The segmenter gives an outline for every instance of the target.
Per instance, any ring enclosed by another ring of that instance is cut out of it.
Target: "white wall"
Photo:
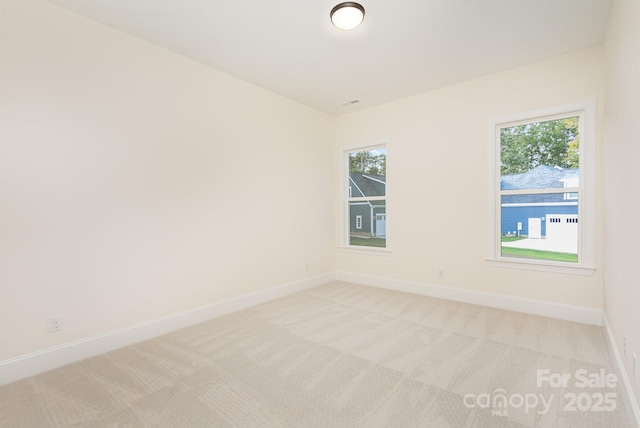
[[[0,331],[0,360],[9,358],[306,277],[337,270],[594,308],[602,308],[603,229],[602,158],[604,49],[596,47],[412,97],[335,119],[40,0],[0,0],[0,312],[0,322],[17,327]],[[486,265],[486,131],[488,118],[575,102],[595,94],[598,104],[597,272],[589,277],[495,268]],[[391,254],[381,255],[335,250],[337,204],[333,183],[337,147],[378,142],[388,137],[392,145]],[[616,258],[607,257],[607,307],[628,306],[635,278],[625,265],[633,251],[615,250],[628,230],[610,224],[627,211],[607,212],[610,234],[605,242]],[[617,174],[610,183],[633,182],[632,167],[617,171],[615,165],[633,162],[626,152],[637,149],[631,139],[608,134],[607,175]],[[609,32],[608,63],[633,84],[637,95],[637,73],[631,77],[626,61],[637,61],[637,49],[618,32]],[[638,108],[611,75],[608,83],[611,96],[620,121]],[[630,308],[619,315],[608,314],[616,331],[639,324]],[[65,330],[55,334],[46,333],[46,319],[54,314],[64,317]],[[610,191],[615,204],[628,203],[629,192]],[[617,19],[627,32],[632,26],[618,5]],[[636,125],[627,119],[623,135],[632,135]],[[638,344],[637,331],[629,336]]]
[[[333,200],[334,126],[333,118],[82,17],[42,0],[2,0],[0,50],[0,321],[0,361],[6,359],[221,300],[334,270]],[[56,315],[64,318],[64,331],[52,335],[46,331],[46,318]]]
[[[576,102],[595,95],[597,102],[597,152],[601,155],[604,75],[602,46],[581,51],[430,92],[338,118],[337,148],[355,144],[366,144],[387,139],[392,144],[388,162],[390,187],[389,242],[392,252],[385,255],[374,255],[339,249],[337,256],[337,271],[353,272],[398,280],[446,286],[504,295],[600,309],[602,305],[602,254],[599,249],[596,256],[596,271],[591,277],[489,267],[486,262],[487,188],[487,128],[490,117],[522,113]],[[602,193],[599,155],[598,160],[597,229],[596,242],[600,249],[602,240]],[[438,278],[438,270],[444,270],[444,278]],[[340,213],[340,205],[337,201],[336,214]]]
[[[638,379],[633,379],[632,351],[640,358],[640,272],[638,268],[638,244],[640,240],[640,229],[636,226],[640,215],[640,201],[638,164],[640,160],[640,3],[636,0],[616,0],[612,10],[606,40],[606,95],[605,182],[605,237],[604,241],[605,285],[605,313],[611,326],[620,354],[633,387],[636,398],[640,398],[640,373]],[[627,336],[628,355],[623,355],[623,335]]]

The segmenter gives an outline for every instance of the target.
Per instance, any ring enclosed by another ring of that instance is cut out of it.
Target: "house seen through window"
[[[579,200],[581,194],[580,179],[580,116],[569,116],[551,120],[530,122],[501,126],[499,130],[499,158],[500,168],[499,198],[500,256],[510,257],[574,263],[579,261],[580,223]]]
[[[386,212],[387,191],[386,176],[387,155],[385,146],[378,146],[346,152],[346,161],[348,165],[347,183],[348,193],[346,210],[348,214],[347,225],[347,241],[350,246],[386,248],[387,244],[386,223],[387,219]]]

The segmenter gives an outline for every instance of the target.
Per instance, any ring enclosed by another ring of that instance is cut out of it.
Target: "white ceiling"
[[[329,12],[340,0],[49,0],[76,12],[260,86],[331,114],[338,115],[383,103],[597,44],[603,40],[612,0],[360,0],[367,12],[363,24],[352,31],[337,30],[329,21]],[[360,103],[343,106],[347,102],[358,99]]]

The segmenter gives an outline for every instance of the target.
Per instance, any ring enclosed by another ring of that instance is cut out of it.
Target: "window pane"
[[[534,189],[546,189],[579,188],[579,116],[564,118],[500,128],[500,191],[524,191]],[[507,257],[529,258],[555,261],[578,262],[578,192],[560,192],[551,194],[529,194],[501,195],[501,255]]]
[[[373,247],[386,247],[386,201],[381,201],[353,201],[349,202],[349,245]]]
[[[573,117],[500,128],[500,157],[501,179],[500,186],[501,190],[512,190],[578,187],[579,183],[579,117]]]
[[[502,196],[501,211],[501,255],[505,257],[516,257],[568,262],[578,262],[578,245],[579,225],[578,204],[577,193],[574,199],[568,201],[564,199],[564,193],[554,194],[516,195]]]
[[[349,172],[348,193],[349,197],[359,197],[386,196],[386,148],[371,149],[349,153]]]

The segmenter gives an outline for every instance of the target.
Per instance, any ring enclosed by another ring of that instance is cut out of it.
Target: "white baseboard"
[[[597,309],[522,298],[450,287],[405,281],[346,272],[336,272],[336,280],[415,294],[496,308],[586,324],[602,326],[602,311]]]
[[[640,408],[636,398],[628,375],[621,356],[611,328],[605,313],[603,319],[605,334],[614,365],[618,378],[621,382],[621,384],[625,406],[632,426],[635,424],[636,427],[640,428]]]
[[[244,309],[336,280],[462,302],[533,314],[547,317],[595,325],[602,325],[602,311],[595,309],[520,298],[449,287],[404,281],[345,272],[335,272],[301,280],[216,303],[145,322],[6,360],[0,362],[0,385],[2,385],[139,342],[211,319]]]
[[[294,282],[244,295],[231,299],[174,314],[68,343],[6,360],[0,362],[0,385],[6,384],[78,361],[159,336],[170,332],[279,298],[335,280],[335,273],[330,273]]]

